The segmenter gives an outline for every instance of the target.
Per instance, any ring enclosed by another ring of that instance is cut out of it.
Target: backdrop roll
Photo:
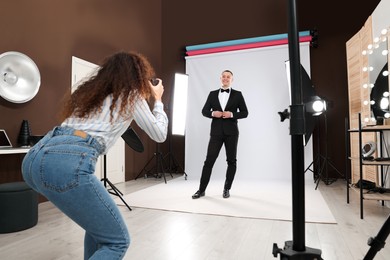
[[[278,112],[290,106],[290,88],[288,84],[285,62],[288,58],[288,45],[277,46],[186,57],[186,72],[189,76],[189,80],[185,144],[185,169],[189,179],[199,179],[206,154],[210,131],[211,119],[202,116],[201,110],[210,91],[217,89],[221,86],[220,77],[222,70],[229,69],[235,74],[232,88],[242,91],[247,104],[249,114],[248,118],[239,120],[240,137],[239,135],[236,179],[255,180],[278,179],[291,180],[291,137],[289,131],[289,120],[281,121]],[[221,153],[215,164],[211,180],[225,178],[226,170],[226,157],[224,148],[222,148]],[[300,43],[301,63],[310,76],[310,58],[309,43]],[[313,161],[312,136],[305,149],[305,168]],[[312,172],[307,170],[306,174],[308,178],[312,179]]]

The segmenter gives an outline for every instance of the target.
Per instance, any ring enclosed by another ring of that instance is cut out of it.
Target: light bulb
[[[389,75],[389,72],[387,71],[383,71],[382,75],[386,77],[387,76]]]
[[[390,113],[388,112],[387,111],[384,115],[385,118],[390,118]]]
[[[369,103],[366,99],[363,103],[364,105],[368,105]]]
[[[368,68],[366,67],[364,67],[362,68],[363,72],[367,72]]]
[[[373,88],[375,86],[373,85],[375,84],[371,83],[369,84],[370,88]]]
[[[380,108],[384,110],[389,108],[389,99],[387,98],[382,98],[380,102]]]
[[[383,92],[383,96],[385,97],[389,97],[389,95],[390,95],[388,91],[384,91],[386,92]]]
[[[383,50],[382,53],[382,55],[386,56],[387,54],[388,56],[389,51],[387,50]]]
[[[381,32],[382,36],[383,35],[387,34],[387,29],[382,29]]]
[[[365,51],[364,49],[362,52],[362,55],[366,55],[367,53],[366,49]]]
[[[3,80],[7,83],[11,85],[17,84],[16,83],[18,80],[18,78],[14,73],[10,72],[5,72],[3,75]]]
[[[375,103],[374,99],[373,101],[372,99],[370,102],[371,105],[374,105]]]
[[[313,104],[313,110],[316,112],[320,112],[324,111],[325,105],[323,101],[321,100],[316,100],[318,101],[314,101]]]

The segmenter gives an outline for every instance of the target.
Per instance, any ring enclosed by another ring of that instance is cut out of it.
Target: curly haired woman
[[[165,141],[167,134],[168,119],[161,100],[164,90],[161,79],[155,87],[150,81],[155,76],[153,68],[143,55],[131,52],[118,52],[107,58],[94,76],[80,85],[71,95],[66,98],[64,108],[62,112],[63,117],[61,125],[57,126],[35,145],[30,150],[25,157],[22,166],[22,171],[24,179],[32,188],[43,195],[80,226],[85,230],[84,247],[84,259],[123,259],[130,243],[130,237],[124,220],[117,206],[100,180],[94,175],[96,162],[99,156],[106,153],[128,128],[133,120],[156,142],[161,142]],[[147,100],[154,100],[152,112],[149,106]]]

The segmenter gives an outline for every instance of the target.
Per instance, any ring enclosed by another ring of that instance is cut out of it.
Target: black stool
[[[15,232],[27,229],[32,227],[36,225],[38,220],[38,194],[24,182],[12,182],[10,183],[0,184],[0,233],[6,233]]]

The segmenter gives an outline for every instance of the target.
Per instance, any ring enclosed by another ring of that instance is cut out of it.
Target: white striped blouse
[[[119,99],[118,104],[113,114],[113,119],[110,123],[110,106],[112,102],[112,97],[110,94],[104,101],[101,112],[88,118],[68,117],[61,125],[84,131],[90,135],[96,138],[106,146],[105,154],[113,146],[116,141],[128,128],[133,120],[134,120],[141,129],[146,132],[151,139],[157,142],[161,143],[165,141],[167,135],[168,123],[168,118],[164,110],[164,106],[162,102],[156,100],[153,110],[151,112],[146,100],[140,98],[135,102],[134,111],[125,117],[119,116],[118,112],[120,108]]]

